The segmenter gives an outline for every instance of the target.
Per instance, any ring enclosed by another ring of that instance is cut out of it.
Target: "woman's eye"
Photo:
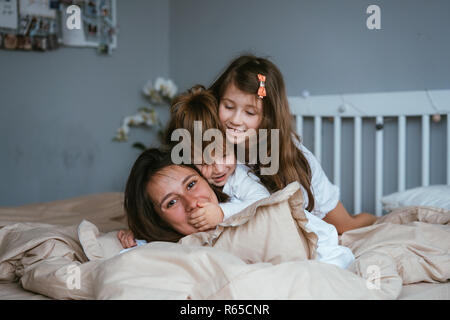
[[[225,108],[230,110],[234,108],[233,107],[228,105],[225,105]]]
[[[170,200],[167,204],[167,208],[169,208],[173,206],[176,202],[176,201],[177,200],[174,199]]]
[[[193,188],[196,183],[195,179],[194,181],[190,182],[187,187],[188,187],[188,190],[192,188],[192,186]]]
[[[251,116],[254,116],[256,114],[253,112],[247,111],[246,113]]]

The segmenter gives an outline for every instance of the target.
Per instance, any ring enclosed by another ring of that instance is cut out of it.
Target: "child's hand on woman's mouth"
[[[197,207],[198,207],[191,215],[188,220],[189,225],[190,224],[199,231],[206,231],[210,229],[214,228],[223,221],[224,215],[222,210],[218,204],[213,203],[209,202],[199,203],[198,202]]]

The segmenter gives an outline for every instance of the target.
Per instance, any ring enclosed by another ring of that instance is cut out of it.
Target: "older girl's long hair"
[[[311,212],[314,207],[314,197],[311,190],[311,182],[312,176],[311,169],[306,158],[300,149],[293,143],[296,138],[300,143],[300,138],[295,131],[293,127],[293,118],[290,112],[283,76],[277,67],[269,60],[251,55],[243,55],[234,60],[209,88],[219,102],[229,85],[233,84],[242,91],[256,95],[259,87],[259,83],[257,75],[261,74],[266,76],[265,86],[267,95],[262,99],[263,111],[263,116],[259,129],[267,129],[267,139],[268,155],[270,155],[271,145],[271,134],[270,129],[279,129],[279,135],[280,139],[279,144],[279,169],[277,173],[273,175],[261,175],[261,168],[265,166],[258,163],[253,167],[254,171],[259,177],[264,185],[272,192],[283,188],[293,181],[299,181],[306,191],[308,196],[308,205],[307,210]]]

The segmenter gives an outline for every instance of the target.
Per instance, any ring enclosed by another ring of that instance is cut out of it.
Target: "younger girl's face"
[[[229,153],[223,156],[223,158],[213,158],[213,164],[208,164],[196,165],[202,174],[205,179],[211,184],[220,187],[224,186],[229,178],[234,172],[236,168],[236,160],[235,156],[233,152],[229,152]]]
[[[262,100],[255,95],[238,89],[232,82],[225,91],[219,102],[219,117],[226,130],[227,139],[234,144],[238,144],[244,142],[247,137],[255,133],[261,124],[263,113]],[[255,129],[254,133],[249,129]]]

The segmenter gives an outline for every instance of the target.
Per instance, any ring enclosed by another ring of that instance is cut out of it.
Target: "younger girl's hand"
[[[205,231],[214,228],[223,221],[224,215],[222,210],[218,204],[208,202],[206,203],[197,203],[198,209],[194,211],[189,218],[188,222],[200,231]]]
[[[130,230],[120,230],[119,232],[118,230],[117,236],[123,247],[125,249],[133,247],[137,245],[133,232]]]

